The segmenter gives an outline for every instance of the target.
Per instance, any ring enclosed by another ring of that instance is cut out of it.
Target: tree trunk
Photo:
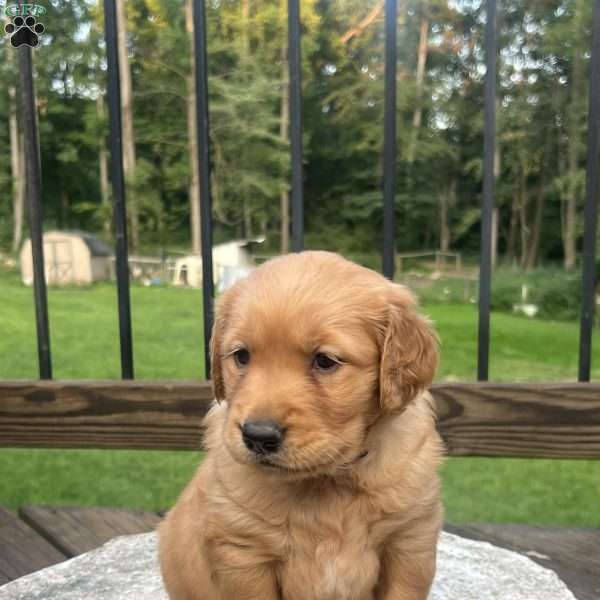
[[[242,0],[241,5],[242,26],[241,33],[241,47],[240,51],[241,57],[241,62],[244,67],[244,77],[248,76],[247,69],[250,63],[251,57],[250,36],[249,34],[251,25],[250,16],[250,5],[249,0]],[[250,239],[254,236],[252,219],[251,192],[246,186],[241,189],[242,210],[244,233],[245,238]],[[244,147],[241,154],[248,154]]]
[[[537,264],[541,234],[541,230],[545,201],[545,189],[544,172],[542,171],[541,177],[536,198],[536,202],[531,240],[529,247],[525,266],[526,270],[531,270],[535,268]]]
[[[280,114],[280,129],[279,134],[283,144],[289,144],[289,81],[287,63],[287,48],[284,43],[281,48],[280,61],[281,59],[281,91]],[[280,250],[283,255],[289,252],[289,230],[290,226],[289,203],[289,185],[287,181],[282,181],[280,193],[280,201],[281,227],[280,231],[281,239]]]
[[[456,179],[452,179],[448,189],[443,192],[440,197],[440,252],[448,252],[450,247],[451,235],[448,216],[450,206],[454,205],[456,194]]]
[[[108,172],[108,154],[104,144],[104,140],[102,140],[99,149],[99,160],[100,182],[102,204],[105,209],[105,214],[103,218],[103,231],[106,239],[112,239],[112,208],[110,202]]]
[[[447,220],[448,218],[448,194],[445,189],[440,195],[440,232],[439,239],[440,241],[439,248],[441,252],[447,252],[449,245],[449,232]]]
[[[117,13],[118,43],[121,98],[123,152],[123,165],[125,178],[131,184],[128,190],[127,202],[130,225],[130,246],[135,250],[139,245],[139,219],[135,185],[135,170],[136,162],[135,143],[133,122],[132,84],[127,42],[127,21],[125,0],[116,0]]]
[[[249,29],[250,27],[250,5],[249,0],[242,0],[241,4],[242,20],[242,50],[246,53],[244,58],[248,58],[250,54]]]
[[[574,270],[576,263],[577,219],[577,183],[576,179],[578,166],[579,150],[578,128],[579,120],[579,110],[581,99],[581,88],[583,66],[579,38],[580,40],[581,15],[584,3],[580,0],[577,3],[574,21],[574,39],[572,75],[570,88],[571,96],[568,118],[568,146],[567,150],[568,170],[568,179],[564,220],[564,268],[568,271]]]
[[[421,126],[422,120],[422,102],[424,82],[425,72],[428,50],[428,40],[429,22],[428,18],[424,16],[421,20],[417,62],[416,79],[416,96],[417,102],[413,116],[413,128],[417,129]]]
[[[492,212],[491,251],[491,265],[493,270],[497,264],[498,252],[499,222],[499,209],[495,207]]]
[[[552,144],[555,133],[553,128],[547,128],[545,137],[545,141],[541,156],[539,182],[536,196],[531,237],[527,255],[527,259],[525,269],[529,271],[534,269],[537,265],[538,261],[541,233],[546,197],[546,174],[549,164],[549,158],[553,152]],[[558,90],[555,86],[552,102],[554,114],[558,111],[559,95]]]
[[[200,177],[198,159],[197,130],[197,116],[195,82],[195,50],[193,34],[193,9],[192,0],[185,0],[185,14],[186,28],[190,42],[190,73],[186,78],[187,97],[186,95],[187,115],[188,150],[190,174],[188,190],[190,211],[190,236],[193,254],[201,254],[201,218]]]
[[[413,162],[415,156],[418,134],[422,121],[423,99],[423,91],[428,50],[428,40],[429,22],[428,17],[424,14],[421,19],[417,59],[416,82],[415,107],[413,115],[411,137],[408,152],[407,159],[409,163]],[[427,9],[426,4],[422,9],[425,14]]]
[[[106,239],[111,239],[112,233],[111,220],[111,213],[109,189],[108,168],[108,154],[106,149],[104,136],[100,135],[98,143],[100,188],[101,198],[102,205],[104,209],[103,230]],[[99,122],[103,122],[105,115],[103,93],[98,93],[96,104],[97,115]]]
[[[499,230],[500,216],[498,207],[497,206],[493,208],[492,215],[492,225],[491,240],[492,244],[491,251],[491,266],[493,270],[498,262],[498,250]],[[493,166],[494,182],[497,182],[500,176],[501,170],[501,153],[502,147],[501,147],[498,134],[497,136],[496,134],[494,144],[494,162]],[[500,113],[500,102],[498,98],[496,98],[496,114]]]
[[[512,264],[516,254],[516,239],[518,223],[519,207],[519,185],[517,181],[514,186],[511,207],[511,216],[508,236],[507,245],[507,263]]]
[[[60,197],[61,198],[60,211],[60,216],[61,228],[66,229],[70,228],[70,217],[69,219],[70,211],[70,199],[67,190],[63,186]]]
[[[561,240],[563,248],[563,254],[566,255],[566,250],[565,241],[566,237],[565,232],[565,194],[561,192],[559,206],[560,226]],[[558,160],[557,158],[559,176],[564,178],[567,171],[567,163],[564,155],[566,151],[566,143],[563,149],[560,138],[557,145]]]
[[[12,249],[14,253],[18,252],[22,242],[25,196],[23,147],[19,136],[16,103],[16,91],[15,86],[10,86],[8,91],[9,95],[9,128],[11,155],[12,192],[13,204],[13,226]]]
[[[520,234],[521,248],[520,265],[524,269],[527,261],[527,254],[529,243],[529,237],[528,218],[527,216],[529,199],[527,185],[527,169],[522,165],[521,172],[520,199],[519,210]]]
[[[365,29],[369,27],[373,23],[383,14],[385,4],[384,0],[380,0],[364,19],[362,19],[358,25],[352,28],[342,35],[340,39],[341,43],[347,43],[352,39],[361,35]]]
[[[574,270],[576,262],[576,237],[577,203],[576,176],[578,160],[577,159],[577,129],[575,124],[570,124],[569,129],[568,152],[568,174],[567,193],[565,198],[564,219],[564,266],[565,270],[570,271]],[[575,116],[571,115],[571,120],[575,121]]]

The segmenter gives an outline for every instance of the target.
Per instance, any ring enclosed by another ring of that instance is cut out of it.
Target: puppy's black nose
[[[264,421],[253,421],[247,422],[241,427],[243,440],[247,448],[257,454],[265,454],[274,453],[278,451],[282,443],[284,435],[284,431],[279,424],[271,420]]]

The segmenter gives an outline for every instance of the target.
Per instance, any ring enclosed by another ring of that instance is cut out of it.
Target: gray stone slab
[[[0,587],[0,600],[169,600],[162,584],[157,557],[157,538],[155,533],[118,537],[99,548],[61,563],[52,568],[47,568]]]
[[[98,549],[9,583],[0,588],[0,600],[168,600],[161,581],[157,557],[157,541],[156,532],[117,538]],[[522,555],[481,542],[472,541],[447,533],[442,533],[438,553],[438,569],[430,600],[576,600],[554,572],[544,568]]]
[[[494,546],[486,542],[474,541],[443,532],[438,547],[438,567],[434,584],[429,600],[577,600],[554,572],[539,565],[523,555]]]

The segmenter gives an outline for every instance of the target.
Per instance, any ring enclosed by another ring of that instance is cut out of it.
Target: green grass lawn
[[[156,509],[170,506],[200,460],[199,453],[180,452],[25,450],[4,449],[0,451],[0,505],[14,507],[26,503],[117,506]],[[444,493],[448,520],[455,522],[483,521],[600,526],[600,462],[462,458],[449,460],[443,469]],[[203,378],[201,291],[184,289],[132,287],[132,303],[136,377],[144,379]],[[54,375],[56,379],[115,378],[120,377],[115,287],[109,283],[81,288],[50,289],[49,298]],[[537,321],[505,314],[492,315],[491,379],[504,381],[575,380],[577,361],[578,324]],[[32,290],[21,286],[15,274],[0,274],[0,379],[37,378],[37,360]],[[436,323],[443,344],[439,379],[473,380],[475,375],[477,316],[476,307],[468,304],[430,305],[424,308]],[[594,333],[594,378],[600,378],[600,334]]]
[[[131,294],[135,373],[138,379],[204,378],[204,369],[202,311],[202,291],[180,288],[131,286]],[[55,379],[116,379],[120,378],[119,342],[116,287],[110,283],[84,287],[50,288],[48,296],[51,344],[54,375]],[[16,275],[0,275],[0,379],[36,378],[38,374],[36,336],[32,289],[21,285]]]

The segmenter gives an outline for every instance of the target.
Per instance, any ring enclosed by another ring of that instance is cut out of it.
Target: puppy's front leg
[[[387,558],[384,563],[383,579],[375,595],[375,600],[426,600],[434,577],[435,569],[435,552],[419,555],[401,554]]]
[[[271,563],[256,563],[256,558],[251,550],[223,543],[216,552],[211,552],[215,581],[222,600],[281,600],[274,567]]]
[[[375,600],[426,600],[434,578],[436,565],[436,547],[439,528],[435,527],[428,532],[418,531],[405,531],[395,537],[386,545],[382,559],[382,578],[375,595]]]

